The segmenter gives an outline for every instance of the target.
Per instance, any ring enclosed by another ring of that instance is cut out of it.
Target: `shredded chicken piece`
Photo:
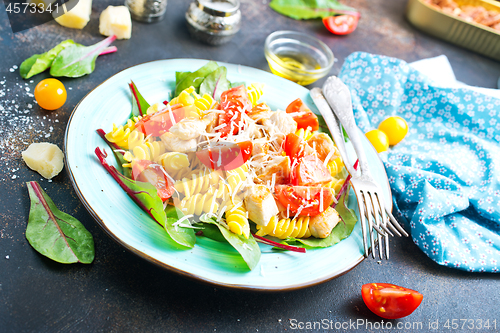
[[[169,132],[166,132],[160,137],[165,146],[166,150],[168,151],[184,153],[188,152],[192,152],[196,151],[198,143],[196,139],[183,140],[174,134]]]
[[[307,140],[307,144],[311,147],[315,149],[318,158],[322,161],[324,161],[330,152],[333,151],[335,152],[334,155],[336,159],[338,153],[336,148],[333,143],[331,139],[327,134],[323,133],[314,133],[311,138]]]
[[[275,184],[283,184],[288,183],[291,171],[291,167],[290,158],[287,156],[275,156],[265,167],[255,170],[258,178],[254,180],[263,184],[271,182],[274,174],[275,180]]]
[[[181,120],[172,126],[168,131],[177,137],[182,140],[189,140],[198,138],[206,129],[208,125],[214,121],[213,119],[214,117],[213,115],[209,116],[207,115],[202,119],[198,119],[189,117]]]

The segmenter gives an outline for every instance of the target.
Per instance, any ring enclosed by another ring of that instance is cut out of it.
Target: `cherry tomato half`
[[[147,115],[145,116],[135,124],[135,127],[145,135],[160,136],[169,130],[173,126],[172,117],[176,123],[180,121],[185,117],[186,111],[186,107],[183,107],[182,104],[175,104],[154,114]]]
[[[382,121],[377,128],[382,131],[387,135],[389,143],[392,146],[397,144],[404,139],[408,132],[408,125],[406,121],[402,117],[396,116],[391,116]]]
[[[297,129],[306,129],[310,127],[312,131],[317,131],[319,128],[319,122],[317,117],[303,102],[300,98],[298,98],[290,103],[286,108],[286,112],[292,114],[293,118],[297,123]]]
[[[67,93],[63,83],[56,79],[52,78],[48,78],[43,80],[39,82],[35,88],[34,92],[35,98],[39,106],[44,109],[49,110],[54,110],[59,108],[63,106],[67,98]]]
[[[356,28],[360,17],[359,13],[354,13],[349,15],[345,15],[331,16],[323,18],[323,22],[326,28],[332,33],[338,35],[346,35],[352,33]]]
[[[253,149],[253,145],[251,141],[245,141],[236,144],[229,142],[220,142],[200,151],[196,152],[198,159],[207,167],[213,170],[218,170],[223,169],[229,171],[237,168],[243,165],[250,157]]]
[[[371,143],[378,153],[382,152],[387,150],[389,146],[389,140],[386,134],[378,129],[374,129],[366,133],[365,135],[367,138]]]
[[[163,202],[170,198],[175,191],[173,182],[166,176],[165,172],[161,166],[152,162],[148,160],[137,160],[133,162],[132,171],[132,179],[143,182],[148,182],[154,186],[157,190],[158,195]]]
[[[283,148],[286,154],[292,161],[296,159],[298,159],[304,156],[304,143],[302,139],[294,133],[289,133],[286,137],[284,142],[283,144]]]
[[[281,205],[288,208],[290,212],[294,214],[301,208],[300,215],[311,216],[316,216],[320,214],[330,206],[334,201],[334,192],[331,188],[323,187],[295,186],[283,185],[275,185],[275,192],[276,198]]]
[[[328,169],[324,165],[322,161],[318,159],[315,155],[306,155],[300,159],[296,167],[292,170],[291,181],[293,185],[301,185],[309,186],[323,183],[331,181],[332,179],[331,175]]]
[[[386,283],[370,283],[362,286],[362,298],[369,309],[374,313],[383,318],[390,319],[395,319],[404,317],[409,315],[422,303],[423,295],[416,291],[395,285]]]

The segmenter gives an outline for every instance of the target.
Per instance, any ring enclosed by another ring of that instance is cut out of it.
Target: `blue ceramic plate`
[[[270,246],[260,244],[262,255],[260,262],[254,270],[250,271],[234,249],[228,245],[201,237],[193,249],[181,249],[168,239],[165,231],[139,208],[99,163],[94,153],[96,146],[108,152],[108,163],[115,165],[116,161],[105,143],[96,133],[96,129],[101,128],[107,132],[111,130],[113,123],[120,124],[125,122],[131,111],[131,99],[127,83],[133,80],[149,103],[160,102],[170,97],[169,93],[174,90],[175,71],[193,71],[206,64],[207,60],[183,59],[155,61],[138,65],[122,71],[105,81],[86,96],[76,107],[68,123],[65,139],[66,165],[76,191],[83,204],[98,223],[114,240],[134,253],[160,266],[180,274],[220,286],[254,290],[291,290],[313,285],[332,279],[349,271],[363,260],[362,238],[359,220],[350,237],[329,248],[313,250],[308,250],[306,254],[272,251]],[[233,82],[243,81],[247,83],[258,82],[266,84],[262,100],[266,101],[271,108],[284,110],[291,101],[300,97],[312,109],[317,112],[306,88],[263,71],[238,65],[220,63],[228,68],[228,79]],[[377,179],[387,179],[383,165],[369,143],[365,140],[366,149]],[[357,211],[356,197],[351,194],[349,206]],[[383,186],[386,197],[390,198],[390,189],[386,181]]]

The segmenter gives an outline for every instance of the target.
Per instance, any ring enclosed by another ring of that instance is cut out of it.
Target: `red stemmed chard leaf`
[[[131,91],[132,97],[132,115],[135,116],[142,116],[147,114],[147,110],[150,106],[150,105],[144,98],[139,91],[133,80],[129,85]]]
[[[113,152],[116,159],[119,167],[118,171],[124,175],[128,178],[130,178],[132,174],[131,169],[131,168],[122,167],[123,164],[128,163],[124,158],[125,151],[120,148],[116,143],[112,142],[109,141],[106,137],[106,133],[101,129],[96,130],[96,131],[101,138],[105,141]]]
[[[90,46],[85,46],[78,44],[68,46],[58,54],[51,65],[50,74],[55,77],[74,77],[72,78],[80,77],[93,72],[95,68],[95,62],[98,56],[117,38],[114,34],[100,42]]]
[[[194,247],[195,239],[194,231],[190,228],[186,228],[181,225],[176,226],[173,224],[184,216],[179,210],[172,210],[168,208],[164,212],[163,203],[158,195],[156,187],[149,183],[132,180],[119,173],[115,167],[108,164],[105,159],[106,154],[97,147],[94,152],[103,166],[117,182],[122,188],[136,203],[144,211],[155,221],[164,228],[172,240],[183,246],[190,247]]]
[[[142,209],[155,221],[163,227],[165,227],[166,217],[163,207],[163,203],[157,193],[157,189],[152,184],[148,183],[135,181],[126,177],[117,171],[115,167],[108,164],[106,160],[107,154],[97,147],[95,153],[101,164],[117,182],[122,188],[138,205]]]
[[[28,223],[26,231],[26,238],[33,248],[41,254],[55,261],[62,263],[83,263],[88,264],[92,262],[95,254],[93,237],[77,219],[59,210],[50,198],[43,190],[37,182],[32,181],[27,183],[31,203]]]

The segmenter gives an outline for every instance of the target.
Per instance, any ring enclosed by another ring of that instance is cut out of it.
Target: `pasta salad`
[[[261,253],[255,240],[287,250],[301,252],[308,248],[330,246],[344,238],[351,232],[356,219],[354,213],[345,206],[347,190],[346,173],[336,147],[328,134],[321,131],[323,122],[299,99],[290,102],[285,111],[271,109],[265,102],[265,87],[257,82],[249,85],[229,82],[226,77],[227,69],[211,61],[197,72],[177,72],[175,97],[170,100],[150,105],[139,92],[134,83],[130,84],[133,103],[131,116],[125,124],[116,124],[106,133],[102,130],[97,130],[114,152],[118,162],[118,169],[107,164],[104,153],[98,147],[95,152],[103,165],[135,201],[157,222],[167,231],[167,235],[182,246],[193,247],[198,235],[228,242],[240,253],[251,270],[257,263]],[[339,200],[344,203],[336,207]]]

